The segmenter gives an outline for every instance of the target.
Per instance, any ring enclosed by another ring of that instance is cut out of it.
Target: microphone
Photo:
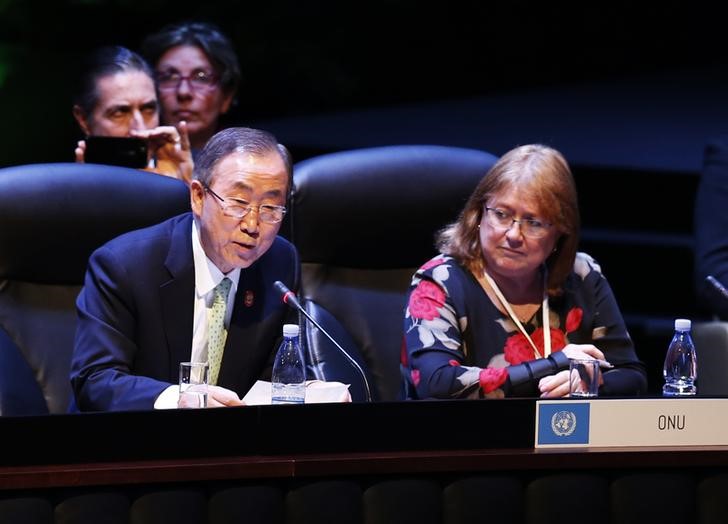
[[[708,275],[705,279],[712,287],[724,300],[728,301],[728,289],[718,280],[712,275]]]
[[[298,300],[295,294],[280,281],[275,281],[274,286],[281,295],[282,301],[286,304],[296,309],[301,313],[319,330],[327,337],[346,358],[356,370],[360,376],[365,387],[366,402],[372,402],[370,387],[365,373],[356,360],[326,331],[320,325],[303,307]]]

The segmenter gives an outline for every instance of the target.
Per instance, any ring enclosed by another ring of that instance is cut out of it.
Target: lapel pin
[[[244,294],[244,305],[247,307],[252,307],[252,306],[254,302],[254,294],[252,290],[246,290]]]

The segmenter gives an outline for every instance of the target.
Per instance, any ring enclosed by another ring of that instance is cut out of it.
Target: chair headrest
[[[46,163],[0,168],[0,278],[59,285],[82,284],[88,257],[94,249],[121,233],[153,224],[190,209],[189,190],[183,182],[168,177],[130,168],[92,164],[66,163]]]
[[[437,231],[454,220],[477,184],[498,158],[484,151],[466,148],[434,145],[397,145],[352,150],[322,155],[298,162],[294,167],[294,184],[290,217],[291,236],[300,253],[302,262],[324,263],[344,267],[391,268],[416,267],[435,253],[434,236]]]

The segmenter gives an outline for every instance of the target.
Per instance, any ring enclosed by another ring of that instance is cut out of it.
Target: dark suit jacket
[[[77,299],[78,322],[71,368],[71,383],[75,398],[71,411],[152,409],[157,396],[171,384],[178,384],[179,363],[190,359],[194,308],[194,269],[191,236],[192,213],[185,213],[154,226],[125,234],[97,249],[90,257],[84,286]],[[294,291],[298,289],[300,268],[296,247],[279,236],[268,251],[255,263],[241,273],[217,385],[234,390],[242,397],[258,378],[269,379],[272,357],[285,322],[297,322],[297,315],[284,304],[273,284],[278,279]]]
[[[728,135],[710,141],[705,149],[703,167],[696,197],[694,214],[695,268],[695,285],[699,302],[708,312],[716,315],[723,319],[728,319],[728,300],[704,282],[707,276],[712,275],[728,288]]]

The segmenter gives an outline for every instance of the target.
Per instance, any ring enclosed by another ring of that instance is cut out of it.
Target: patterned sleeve
[[[575,265],[575,272],[583,278],[585,291],[593,295],[594,321],[591,334],[591,340],[583,342],[591,342],[604,353],[606,359],[616,367],[604,373],[604,383],[600,388],[600,395],[632,395],[645,393],[647,389],[646,369],[643,362],[639,360],[614,294],[607,280],[601,272],[599,265],[588,254],[578,253]]]
[[[503,396],[500,387],[508,377],[505,369],[485,369],[464,365],[465,355],[463,332],[466,328],[464,298],[461,282],[462,274],[448,257],[438,256],[428,262],[415,273],[410,285],[404,319],[405,350],[403,354],[403,364],[408,372],[410,381],[417,393],[417,398],[480,398],[484,396]]]

